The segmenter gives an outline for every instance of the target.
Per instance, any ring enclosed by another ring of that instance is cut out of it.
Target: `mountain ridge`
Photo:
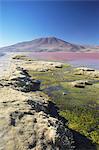
[[[18,51],[22,52],[20,51],[29,52],[27,51],[32,52],[32,51],[35,52],[40,52],[44,51],[47,52],[52,51],[50,52],[59,51],[73,52],[86,51],[90,51],[91,48],[92,50],[92,48],[85,46],[71,43],[55,37],[53,36],[49,36],[51,37],[43,37],[39,38],[29,41],[21,42],[8,46],[0,48],[1,51],[16,51],[20,52]],[[99,49],[97,48],[95,47],[95,49]]]
[[[72,44],[63,40],[59,39],[55,37],[46,37],[42,38],[39,38],[29,41],[22,42],[14,44],[13,45],[1,48],[0,49],[0,50],[9,51],[18,51],[16,50],[20,51],[18,50],[23,51],[39,51],[37,52],[42,51],[74,51],[78,50],[82,48],[80,45]]]

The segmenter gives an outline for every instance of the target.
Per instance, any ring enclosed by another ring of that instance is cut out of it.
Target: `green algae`
[[[49,95],[54,103],[58,106],[60,110],[60,114],[68,120],[68,124],[69,128],[70,128],[81,133],[82,134],[93,141],[93,143],[98,143],[99,145],[99,137],[98,126],[99,118],[98,120],[99,110],[99,84],[98,79],[96,79],[90,76],[90,77],[86,75],[75,75],[75,73],[74,68],[68,65],[64,65],[63,68],[59,68],[52,71],[42,72],[35,72],[31,70],[29,70],[29,74],[31,75],[33,79],[37,79],[41,81],[41,91]],[[93,81],[93,85],[88,85],[84,87],[86,88],[79,88],[73,87],[71,86],[71,82],[77,80],[89,80]],[[57,86],[61,88],[58,90],[54,88],[54,91],[53,88],[54,86],[58,87]]]

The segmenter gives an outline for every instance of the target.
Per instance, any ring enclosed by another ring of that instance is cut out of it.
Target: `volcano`
[[[20,51],[25,52],[33,52],[31,51],[35,52],[50,51],[50,52],[61,51],[65,51],[70,52],[70,51],[72,52],[79,51],[83,49],[85,49],[85,47],[80,45],[73,44],[57,38],[55,37],[45,37],[41,38],[35,39],[31,41],[22,42],[9,46],[5,46],[7,47],[0,48],[1,51],[15,51],[22,52]]]

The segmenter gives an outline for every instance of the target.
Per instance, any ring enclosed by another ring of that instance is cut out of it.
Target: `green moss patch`
[[[31,70],[29,70],[29,74],[31,75],[33,79],[37,79],[41,81],[41,89],[44,93],[48,94],[51,98],[56,104],[59,108],[60,110],[60,114],[68,120],[68,124],[70,128],[77,131],[86,136],[90,139],[95,143],[99,143],[98,123],[99,119],[98,120],[99,110],[99,85],[99,79],[95,79],[95,78],[83,75],[75,75],[75,71],[74,70],[71,66],[65,64],[63,68],[59,68],[52,71],[42,72],[35,72]],[[72,87],[70,83],[76,80],[90,80],[94,83],[91,85],[86,85],[85,88],[82,88]]]

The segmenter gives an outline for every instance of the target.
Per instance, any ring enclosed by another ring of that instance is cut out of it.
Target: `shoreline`
[[[98,70],[99,68],[99,64],[98,66],[99,60],[99,53],[84,53],[78,52],[80,53],[76,52],[77,53],[73,52],[39,52],[41,53],[35,52],[32,53],[28,52],[6,52],[8,53],[4,53],[6,54],[0,57],[0,69],[1,71],[0,76],[2,76],[6,74],[6,71],[10,69],[11,61],[13,60],[11,60],[13,56],[18,55],[25,55],[31,59],[32,59],[39,61],[51,61],[64,63],[72,65],[75,69],[75,67],[79,67],[83,66],[93,68]],[[82,56],[83,54],[83,58]],[[86,54],[86,58],[85,56]]]

